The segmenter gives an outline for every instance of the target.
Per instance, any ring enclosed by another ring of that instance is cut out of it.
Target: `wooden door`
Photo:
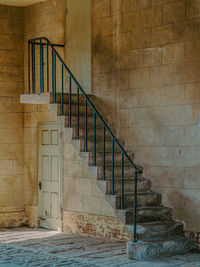
[[[42,124],[39,128],[39,160],[38,169],[39,173],[38,182],[38,212],[39,226],[45,228],[55,230],[61,230],[61,149],[60,126],[57,124]]]

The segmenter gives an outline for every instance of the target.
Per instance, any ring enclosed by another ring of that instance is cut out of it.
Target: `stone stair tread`
[[[136,209],[141,210],[153,210],[151,209],[158,210],[165,209],[166,210],[170,210],[172,209],[167,207],[161,206],[140,206]],[[132,209],[130,208],[126,208],[124,211],[130,212],[133,211],[133,207]]]
[[[173,225],[182,225],[182,223],[171,220],[172,221],[155,221],[147,222],[137,223],[137,228],[146,227],[150,227],[165,226],[169,227]],[[128,223],[130,224],[125,225],[130,228],[133,227],[133,224],[132,224]],[[160,231],[159,228],[158,231]]]
[[[105,163],[105,168],[112,168],[112,164],[109,163]],[[113,165],[115,166],[113,167],[119,168],[120,167],[121,169],[121,164],[117,163]],[[127,169],[127,166],[129,168],[133,168],[130,164],[126,163],[124,163],[124,167],[125,165]],[[103,166],[99,164],[98,166],[97,164],[97,167],[101,167]]]
[[[114,167],[121,167],[121,163],[119,164],[120,163],[116,163],[115,162]],[[111,167],[113,165],[110,163],[105,163],[105,166],[107,166]],[[134,169],[131,165],[130,163],[129,166]],[[125,164],[125,163],[124,162],[124,164]]]
[[[167,225],[171,224],[171,225],[175,224],[179,224],[182,225],[182,223],[171,220],[171,221],[166,222],[162,221],[156,221],[150,222],[138,223],[138,226],[141,226],[139,225],[144,226],[154,226],[163,225]]]
[[[81,116],[81,118],[85,117],[85,114],[81,112],[79,112],[79,119]],[[87,117],[93,118],[93,113],[91,113],[87,112]],[[72,117],[76,118],[77,118],[77,117],[76,113],[75,115],[71,114],[71,118],[74,118]],[[64,114],[65,117],[69,117],[69,114]]]
[[[182,223],[173,221],[172,220],[170,221],[159,221],[141,222],[137,223],[137,233],[139,234],[143,232],[145,228],[146,229],[149,229],[144,231],[149,231],[150,234],[154,234],[159,233],[161,236],[161,233],[167,233],[167,229],[173,229],[174,227],[181,226],[179,227],[183,226]],[[126,227],[130,230],[132,231],[133,225],[133,224],[128,223],[130,224],[126,224]],[[147,238],[143,237],[142,240],[146,240],[148,239],[148,235],[147,234]]]
[[[103,143],[103,140],[101,138],[97,137],[96,138],[96,144],[99,140],[99,142]],[[93,137],[89,137],[88,135],[87,140],[89,142],[93,142]],[[117,141],[121,144],[123,141],[119,139]],[[107,153],[113,153],[110,151],[105,151],[105,155]],[[106,140],[106,142],[112,142],[111,138],[110,140]],[[82,137],[78,139],[83,140],[84,140],[84,137]],[[122,153],[118,151],[117,151],[114,153]],[[101,152],[96,152],[99,153],[104,154],[102,153],[104,152],[99,151]],[[89,153],[92,153],[90,150]]]
[[[141,195],[145,195],[156,194],[161,195],[161,194],[156,192],[150,191],[146,192],[139,192],[136,194]],[[134,192],[126,192],[128,193],[124,193],[124,195],[129,196],[130,194],[130,196],[134,195]],[[121,194],[115,194],[116,197],[121,197]]]
[[[151,181],[144,178],[138,178],[137,181],[140,182],[149,182]],[[124,180],[126,180],[126,182],[134,182],[134,178],[126,177],[128,178],[124,177]],[[115,178],[115,183],[118,182],[116,183],[121,183],[121,179],[119,178]],[[110,178],[107,178],[106,181],[111,181],[112,180],[111,176]]]

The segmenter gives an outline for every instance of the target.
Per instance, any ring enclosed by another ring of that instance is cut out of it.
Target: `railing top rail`
[[[56,50],[55,50],[54,46],[60,46],[64,47],[64,45],[59,45],[51,44],[51,42],[45,37],[37,37],[39,38],[34,38],[27,41],[30,43],[39,44],[41,44],[36,42],[38,41],[45,40],[52,49],[55,54],[63,65],[69,74],[70,76],[76,84],[87,101],[88,103],[99,118],[108,132],[119,147],[121,151],[126,157],[130,163],[137,173],[141,173],[142,171],[136,167],[136,166],[130,158],[126,152],[115,137],[111,131],[109,127],[103,119],[90,100],[72,73],[60,56]]]

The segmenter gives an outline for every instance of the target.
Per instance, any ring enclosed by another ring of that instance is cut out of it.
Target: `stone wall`
[[[24,212],[24,192],[23,188],[24,184],[23,173],[23,120],[23,105],[20,105],[19,100],[20,93],[23,93],[23,16],[23,8],[11,7],[0,5],[0,185],[0,227],[11,226],[17,226],[23,223],[25,219]]]
[[[127,148],[135,152],[135,161],[144,166],[144,176],[152,180],[154,189],[163,194],[163,203],[173,208],[173,215],[175,219],[185,222],[187,231],[199,232],[200,206],[200,127],[200,34],[199,30],[200,22],[200,5],[198,0],[94,0],[92,14],[92,92],[99,97],[100,102],[105,104],[101,110],[110,116],[112,121],[116,122],[117,136],[125,140]]]
[[[55,114],[48,110],[48,105],[38,105],[26,104],[24,112],[24,181],[25,199],[26,213],[29,225],[33,226],[37,225],[37,214],[38,192],[37,183],[38,185],[38,126],[40,122],[55,121]],[[49,39],[51,43],[60,44],[65,44],[65,33],[66,29],[65,22],[66,17],[65,10],[65,0],[49,0],[44,2],[29,6],[24,9],[24,67],[24,92],[28,93],[28,57],[27,59],[28,51],[28,40],[32,38],[45,37]],[[39,83],[39,51],[37,47],[36,65],[36,92],[40,92]],[[65,58],[65,48],[55,48],[63,58]],[[51,64],[51,55],[49,54],[49,63]],[[46,90],[46,80],[44,84],[45,92]],[[44,71],[44,75],[46,78],[46,71]],[[48,67],[51,71],[51,65]],[[51,85],[51,81],[49,81],[50,87]],[[44,55],[46,55],[45,50],[44,51]],[[58,70],[56,74],[59,74]]]
[[[86,93],[91,93],[91,4],[92,0],[66,0],[67,9],[66,16],[66,61],[67,65]],[[75,92],[76,94],[76,87]]]

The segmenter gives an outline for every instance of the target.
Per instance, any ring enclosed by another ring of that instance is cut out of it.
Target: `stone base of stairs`
[[[165,240],[159,240],[157,239],[149,241],[141,241],[133,242],[131,241],[127,242],[127,255],[129,259],[140,260],[150,260],[150,259],[162,256],[169,256],[188,253],[189,252],[196,249],[196,245],[195,241],[187,237],[183,236],[184,237],[176,236],[178,237],[174,236],[176,237],[168,238]]]

